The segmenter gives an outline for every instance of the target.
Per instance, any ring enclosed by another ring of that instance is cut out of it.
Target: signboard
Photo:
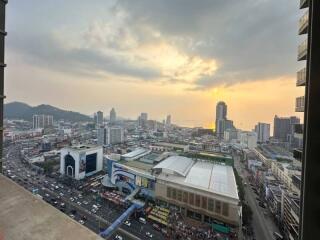
[[[79,173],[85,172],[86,168],[86,156],[85,152],[81,153],[79,155]]]

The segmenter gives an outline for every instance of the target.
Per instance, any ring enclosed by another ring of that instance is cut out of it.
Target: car
[[[70,200],[72,202],[74,202],[74,198],[71,197]]]
[[[146,224],[146,219],[141,217],[140,216],[139,221],[140,223],[145,224]]]
[[[83,204],[82,203],[78,201],[77,204],[79,205]]]
[[[68,215],[73,219],[76,217],[72,214]]]
[[[98,211],[94,208],[90,210],[94,213],[95,213]]]
[[[87,205],[89,203],[87,201],[83,201],[83,204]]]
[[[79,219],[79,223],[83,225],[84,223],[85,222],[81,219],[80,221]]]
[[[64,194],[63,193],[59,193],[60,196],[64,196]]]
[[[117,240],[123,240],[123,237],[119,235],[116,235],[114,239]]]
[[[151,225],[153,226],[153,228],[159,231],[162,229],[158,226],[160,225],[155,224]]]
[[[47,192],[45,195],[46,197],[50,197],[50,196]]]
[[[150,238],[154,237],[153,236],[150,232],[146,232],[146,236]]]
[[[130,223],[127,219],[124,223],[126,226],[130,227],[131,225],[131,221]]]

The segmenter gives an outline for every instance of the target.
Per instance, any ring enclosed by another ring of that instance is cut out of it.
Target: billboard
[[[79,174],[83,172],[85,172],[86,168],[86,154],[87,153],[83,152],[79,154]]]

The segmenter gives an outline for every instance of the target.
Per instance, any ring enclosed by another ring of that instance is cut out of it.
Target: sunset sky
[[[224,100],[228,106],[228,118],[234,120],[235,126],[242,129],[252,129],[258,121],[272,123],[274,115],[287,116],[294,114],[294,109],[295,97],[303,94],[303,89],[295,86],[296,71],[303,66],[296,61],[298,43],[303,39],[298,38],[297,27],[300,14],[298,0],[198,0],[94,0],[90,1],[78,0],[31,0],[27,1],[11,0],[7,6],[6,71],[5,86],[6,102],[21,101],[33,105],[45,103],[65,109],[91,114],[99,109],[108,113],[113,106],[121,117],[136,119],[140,112],[147,112],[151,119],[163,120],[167,114],[171,114],[173,122],[185,126],[212,126],[215,116],[215,106],[218,101]]]

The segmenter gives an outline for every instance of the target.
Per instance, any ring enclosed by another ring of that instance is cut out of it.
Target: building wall
[[[201,221],[204,221],[205,217],[206,216],[210,217],[228,224],[234,226],[240,226],[240,219],[239,214],[241,210],[236,200],[214,194],[207,192],[172,183],[157,179],[155,190],[155,196],[156,200],[180,207],[183,214],[187,215],[187,210],[201,214]],[[175,196],[173,195],[175,190]]]
[[[102,146],[101,148],[89,149],[81,151],[76,150],[69,148],[65,148],[61,149],[60,158],[60,172],[63,176],[64,175],[66,174],[65,163],[65,156],[69,154],[72,156],[75,161],[74,178],[78,180],[84,178],[87,174],[84,172],[80,172],[80,159],[82,154],[83,154],[85,158],[86,156],[92,154],[97,153],[96,166],[96,171],[89,173],[90,174],[94,174],[94,173],[102,170],[103,166],[103,151]]]

